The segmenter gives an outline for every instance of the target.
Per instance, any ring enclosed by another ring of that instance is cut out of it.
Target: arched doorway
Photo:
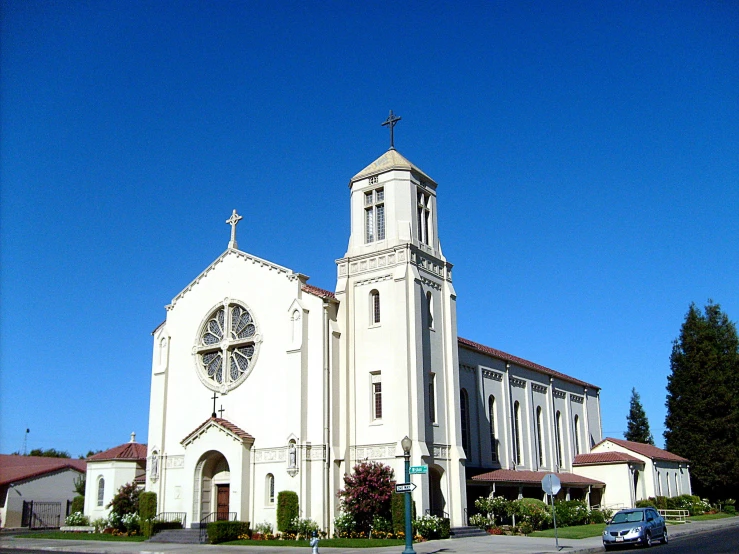
[[[209,451],[202,456],[196,468],[195,482],[198,489],[196,496],[196,513],[199,513],[199,520],[203,521],[206,517],[209,521],[233,519],[229,515],[231,511],[230,500],[230,470],[227,460],[219,451]]]
[[[429,465],[428,468],[429,495],[429,512],[433,515],[441,517],[449,517],[445,510],[446,506],[446,500],[444,496],[441,482],[442,480],[443,470],[439,466]]]

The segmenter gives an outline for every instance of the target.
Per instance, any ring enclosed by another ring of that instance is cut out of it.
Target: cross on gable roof
[[[202,424],[181,441],[181,444],[186,447],[193,442],[210,428],[215,427],[226,433],[233,439],[243,443],[246,446],[250,446],[255,440],[253,436],[227,420],[217,417],[211,417]]]

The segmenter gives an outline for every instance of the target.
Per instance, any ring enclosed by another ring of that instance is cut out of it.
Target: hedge
[[[281,532],[291,531],[291,523],[295,518],[299,516],[299,508],[298,495],[293,491],[279,491],[277,499],[277,530]]]
[[[236,540],[245,535],[250,535],[249,522],[233,521],[216,521],[208,523],[207,528],[208,539],[211,544],[218,544],[224,542]]]

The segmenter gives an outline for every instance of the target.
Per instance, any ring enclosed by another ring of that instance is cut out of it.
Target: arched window
[[[104,495],[105,481],[103,477],[98,478],[97,499],[97,506],[102,508],[104,501]]]
[[[470,453],[469,442],[469,410],[467,390],[461,388],[460,393],[460,412],[462,441],[462,445],[465,452],[465,455],[469,457]]]
[[[544,465],[543,435],[542,422],[542,409],[539,405],[536,410],[537,437],[537,442],[539,462],[540,467]]]
[[[429,290],[426,294],[426,305],[428,324],[428,328],[433,329],[434,327],[433,304],[433,295]]]
[[[265,489],[266,493],[266,504],[274,504],[275,500],[275,483],[274,474],[268,473],[266,477]]]
[[[580,454],[580,427],[579,416],[575,414],[574,419],[574,429],[575,455]]]
[[[380,293],[376,290],[372,290],[370,293],[370,324],[380,324]]]
[[[557,459],[558,469],[562,467],[562,460],[563,456],[562,449],[561,432],[562,434],[561,421],[561,412],[557,410],[555,418],[555,431],[556,441]]]
[[[516,465],[520,465],[522,463],[521,446],[520,421],[520,403],[517,401],[515,401],[514,406],[514,433],[515,455],[515,461]]]
[[[496,420],[495,415],[495,399],[493,395],[490,394],[488,402],[488,409],[490,429],[491,453],[491,461],[496,462],[498,461],[498,448],[495,429],[495,424]]]

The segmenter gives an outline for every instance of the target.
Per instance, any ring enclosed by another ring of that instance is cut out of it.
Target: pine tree
[[[654,445],[654,441],[650,429],[649,423],[640,400],[640,396],[636,389],[632,387],[632,393],[629,413],[627,417],[627,430],[624,436],[626,440]]]
[[[689,460],[693,493],[716,500],[739,496],[739,384],[739,341],[735,324],[721,311],[720,306],[709,300],[703,315],[692,303],[677,338],[674,342],[670,360],[672,374],[668,377],[665,428],[666,449]]]

